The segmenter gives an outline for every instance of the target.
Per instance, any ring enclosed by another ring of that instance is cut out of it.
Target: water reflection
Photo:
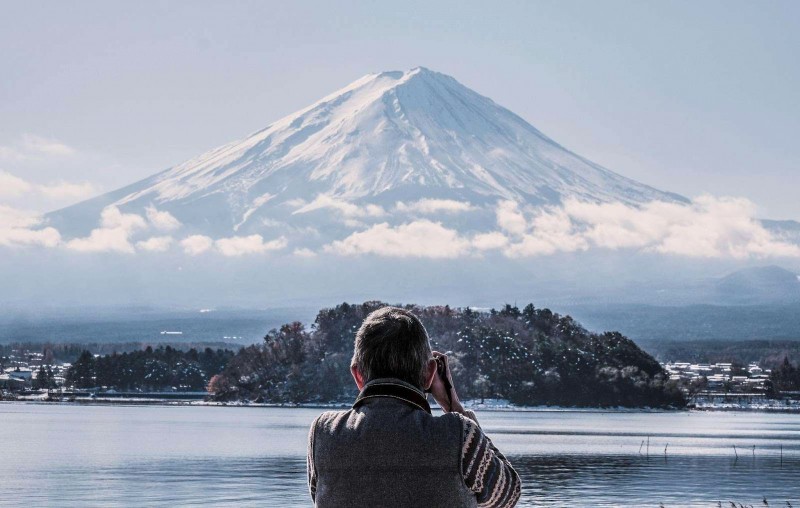
[[[800,486],[797,481],[800,470],[800,462],[795,458],[789,460],[772,457],[742,457],[738,459],[711,456],[701,457],[683,456],[661,457],[571,455],[567,456],[516,456],[512,459],[526,486],[521,505],[528,506],[663,506],[716,506],[719,501],[726,507],[732,501],[745,504],[763,505],[763,499],[772,500],[782,507],[788,500],[796,507],[800,501]]]
[[[525,486],[519,506],[709,506],[716,506],[718,501],[729,507],[729,502],[759,505],[764,497],[779,507],[789,501],[796,506],[800,506],[800,493],[797,481],[800,464],[796,459],[780,462],[770,458],[677,457],[673,458],[618,456],[523,456],[511,456]],[[235,504],[239,506],[307,506],[311,503],[307,492],[304,458],[295,456],[205,460],[200,459],[148,461],[92,470],[79,467],[66,467],[30,477],[16,499],[21,504],[55,504],[61,506],[199,505],[214,506]]]
[[[310,506],[305,469],[305,442],[309,425],[320,409],[89,406],[0,404],[0,450],[0,506],[118,507],[125,506]],[[488,434],[511,458],[525,483],[520,506],[718,506],[730,507],[730,502],[762,506],[765,497],[772,506],[800,505],[800,419],[797,415],[747,414],[552,412],[516,413],[484,412],[479,417]],[[645,436],[651,436],[650,457],[638,453]],[[662,455],[665,443],[669,443],[667,458]],[[734,458],[733,444],[737,444],[739,459]]]
[[[19,479],[15,488],[3,493],[0,503],[14,501],[8,505],[82,506],[177,506],[194,505],[217,506],[226,505],[249,506],[306,506],[310,504],[306,484],[305,459],[297,457],[264,457],[249,459],[178,459],[137,462],[111,467],[90,468],[67,465],[30,474],[24,479]]]

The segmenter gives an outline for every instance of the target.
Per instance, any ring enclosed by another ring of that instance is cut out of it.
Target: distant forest
[[[501,398],[517,404],[534,405],[654,407],[683,407],[686,403],[683,394],[654,358],[642,350],[631,340],[616,332],[590,333],[571,318],[529,305],[521,309],[511,305],[485,312],[439,306],[426,307],[410,305],[405,307],[420,317],[429,332],[434,348],[450,355],[455,384],[462,399]],[[222,373],[212,378],[208,389],[217,400],[248,400],[270,402],[326,402],[351,400],[355,394],[355,387],[349,372],[355,334],[364,318],[372,311],[386,304],[379,302],[368,302],[358,305],[343,304],[320,311],[310,330],[298,321],[268,332],[262,343],[241,349],[229,362]]]
[[[521,309],[511,305],[485,312],[441,306],[404,306],[422,318],[435,348],[449,353],[458,392],[463,399],[499,398],[526,405],[657,407],[682,407],[687,403],[680,389],[692,389],[670,380],[655,358],[618,332],[590,333],[569,316],[564,316],[529,305]],[[355,387],[348,371],[355,333],[368,313],[386,304],[377,301],[357,305],[345,304],[320,311],[310,328],[297,321],[269,331],[261,343],[245,347],[222,343],[189,343],[150,346],[142,343],[59,344],[23,343],[0,345],[0,366],[10,367],[10,354],[41,351],[45,375],[33,388],[53,387],[52,365],[68,361],[73,365],[65,372],[68,387],[155,391],[208,390],[211,398],[222,401],[237,400],[284,403],[311,402],[344,402],[354,399]],[[742,365],[754,360],[772,369],[770,395],[800,390],[800,341],[675,341],[649,345],[648,350],[662,360],[701,362],[732,362]]]
[[[130,352],[143,351],[149,347],[154,350],[169,347],[182,351],[193,349],[200,351],[207,349],[215,350],[219,349],[237,351],[242,345],[226,342],[212,341],[194,342],[190,341],[176,343],[131,341],[127,342],[86,342],[82,343],[66,342],[51,342],[16,341],[5,344],[0,344],[0,367],[5,358],[18,351],[38,352],[42,353],[47,364],[51,364],[67,362],[74,363],[84,351],[103,356]]]
[[[83,351],[66,373],[66,383],[77,388],[86,388],[105,387],[123,390],[163,391],[169,389],[175,389],[183,391],[200,391],[205,389],[212,375],[222,371],[234,355],[233,351],[220,349],[214,350],[210,348],[200,351],[193,348],[186,351],[175,349],[170,346],[154,348],[148,346],[143,350],[96,357],[87,350]]]

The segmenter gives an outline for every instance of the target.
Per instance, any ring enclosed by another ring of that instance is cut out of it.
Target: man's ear
[[[365,383],[361,374],[355,365],[351,365],[351,373],[357,386],[360,392],[363,388]]]
[[[423,387],[425,391],[429,390],[436,376],[437,368],[437,363],[435,359],[429,359],[428,361],[425,385]]]

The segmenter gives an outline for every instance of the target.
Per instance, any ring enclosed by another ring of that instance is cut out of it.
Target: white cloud
[[[528,226],[527,221],[519,208],[517,202],[507,200],[499,202],[496,209],[496,217],[498,226],[503,230],[514,235],[520,235],[524,234]]]
[[[81,199],[89,197],[98,192],[98,188],[92,184],[87,182],[79,183],[72,183],[60,181],[47,184],[39,184],[33,183],[4,171],[0,171],[0,198],[12,198],[19,197],[24,195],[37,193],[52,199]]]
[[[40,193],[49,198],[63,200],[80,200],[88,198],[98,193],[100,188],[88,182],[76,183],[64,182],[62,181],[49,184],[38,185],[37,188]]]
[[[121,229],[127,232],[133,232],[133,231],[147,228],[147,224],[141,215],[124,213],[116,206],[111,205],[104,208],[101,212],[101,227],[108,229]]]
[[[54,139],[38,136],[31,134],[23,134],[21,142],[22,147],[26,152],[37,153],[48,155],[65,156],[75,155],[76,150],[62,142]]]
[[[49,227],[35,230],[30,228],[40,224],[40,219],[33,214],[4,205],[0,205],[0,246],[11,247],[38,246],[52,248],[60,244],[61,236],[55,228]]]
[[[23,179],[4,171],[0,171],[0,198],[6,198],[17,197],[31,191],[33,187],[30,183]]]
[[[386,223],[377,224],[364,231],[354,233],[340,241],[336,241],[324,247],[325,251],[345,255],[374,254],[391,257],[412,257],[440,259],[445,258],[455,258],[469,253],[469,241],[461,237],[457,231],[444,227],[440,223],[427,220],[420,220],[394,227]]]
[[[618,203],[590,203],[567,199],[563,206],[547,208],[528,220],[515,204],[499,203],[496,211],[498,223],[505,231],[514,233],[516,239],[505,248],[504,253],[511,257],[518,257],[553,254],[559,252],[571,252],[596,247],[610,249],[637,249],[642,251],[692,257],[745,259],[771,257],[800,257],[800,246],[776,237],[762,226],[755,216],[756,208],[752,202],[742,198],[716,197],[706,195],[696,198],[689,205],[655,201],[636,207]]]
[[[423,199],[409,203],[397,202],[395,206],[395,211],[403,213],[433,214],[440,213],[447,213],[454,214],[469,211],[474,208],[470,203],[461,201],[446,199]]]
[[[58,246],[61,241],[61,236],[55,228],[47,227],[40,229],[29,229],[41,224],[41,220],[34,213],[14,208],[4,205],[0,205],[0,246],[9,247],[37,246],[50,248]]]
[[[77,150],[60,141],[31,134],[23,134],[19,140],[9,145],[0,145],[0,159],[15,161],[22,161],[32,159],[37,159],[45,157],[50,158],[61,158],[71,156],[76,154]]]
[[[270,241],[265,242],[262,236],[257,234],[246,236],[235,236],[216,240],[214,244],[218,251],[226,256],[238,256],[263,253],[270,251],[283,249],[287,246],[288,242],[284,236]]]
[[[510,239],[500,232],[492,232],[486,233],[476,234],[472,239],[471,243],[473,247],[479,251],[502,249],[508,245]]]
[[[28,246],[38,246],[50,248],[58,246],[61,241],[61,236],[55,228],[47,227],[39,230],[35,230],[24,228],[14,228],[4,229],[0,228],[0,245],[9,247]]]
[[[146,240],[140,241],[136,243],[136,249],[152,252],[162,252],[167,251],[173,242],[173,238],[169,236],[159,236],[155,237],[151,237]]]
[[[112,205],[103,209],[101,213],[100,228],[93,229],[87,237],[72,239],[66,243],[66,248],[80,252],[107,252],[134,253],[134,247],[130,240],[131,235],[137,231],[147,229],[147,224],[143,217],[136,214],[122,213],[117,207]]]
[[[18,209],[7,205],[0,204],[0,228],[17,228],[34,226],[40,223],[40,219],[38,218],[36,213],[31,211]]]
[[[259,254],[282,249],[288,245],[287,239],[282,236],[276,239],[265,242],[262,236],[258,234],[246,236],[234,236],[215,240],[210,237],[202,235],[194,235],[184,238],[180,243],[186,254],[195,256],[209,251],[213,248],[218,252],[225,256],[233,257],[251,254]]]
[[[192,235],[183,239],[180,243],[183,248],[185,253],[194,256],[201,254],[212,248],[214,242],[212,238],[202,235]]]
[[[148,206],[145,211],[148,220],[156,229],[164,231],[172,231],[181,227],[181,222],[170,213],[166,211],[159,211],[153,206]]]
[[[325,208],[333,209],[339,212],[345,217],[349,218],[380,217],[386,215],[386,211],[382,207],[372,204],[360,205],[325,194],[320,194],[310,203],[304,204],[292,212],[292,215],[306,213]]]
[[[508,245],[504,252],[508,257],[522,257],[553,254],[557,252],[573,252],[579,250],[585,250],[590,246],[584,237],[576,233],[570,217],[561,209],[550,209],[537,214],[529,223],[530,230],[521,236],[521,241]]]
[[[312,258],[317,256],[316,252],[308,248],[298,248],[293,251],[293,255],[297,257],[306,258]]]
[[[134,253],[134,246],[130,243],[128,232],[121,228],[113,228],[111,229],[99,228],[91,231],[88,237],[78,238],[70,240],[66,243],[66,248],[80,252],[105,252]]]

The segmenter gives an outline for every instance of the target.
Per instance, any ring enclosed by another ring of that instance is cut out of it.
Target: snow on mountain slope
[[[232,142],[137,183],[48,215],[47,220],[67,236],[85,234],[96,225],[102,208],[114,204],[123,211],[141,213],[150,205],[173,214],[189,230],[213,236],[261,232],[272,229],[301,228],[329,219],[331,211],[344,217],[343,230],[352,230],[357,220],[382,216],[393,207],[423,200],[443,213],[453,207],[490,207],[503,198],[535,206],[560,203],[569,198],[593,202],[619,202],[631,205],[652,201],[685,202],[679,195],[662,192],[612,172],[561,147],[518,116],[445,75],[421,67],[405,72],[387,72],[367,75],[305,109],[285,117],[242,140]],[[470,229],[471,224],[464,222],[459,227]]]

